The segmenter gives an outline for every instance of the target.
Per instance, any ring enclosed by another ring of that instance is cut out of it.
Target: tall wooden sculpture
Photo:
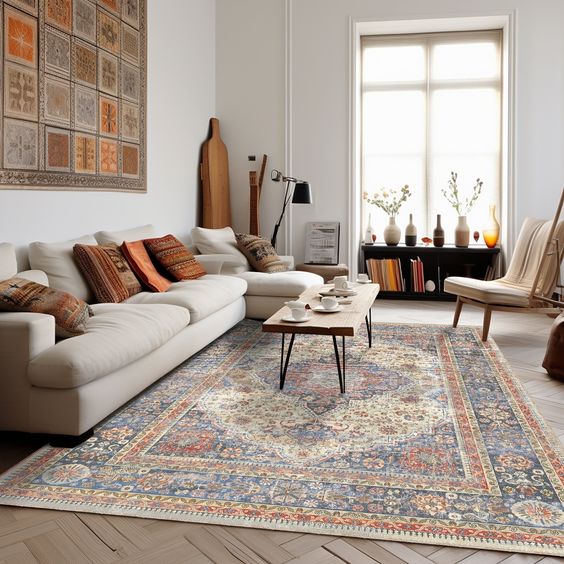
[[[255,156],[249,157],[249,162],[251,170],[249,172],[250,196],[250,208],[249,229],[249,233],[253,235],[259,235],[260,227],[259,212],[260,198],[267,160],[268,159],[267,155],[263,155],[260,170],[258,177],[253,163],[257,163]]]
[[[211,137],[203,144],[201,169],[202,191],[202,226],[208,228],[221,228],[232,225],[231,214],[228,157],[227,149],[220,136],[219,120],[212,117],[210,121]]]

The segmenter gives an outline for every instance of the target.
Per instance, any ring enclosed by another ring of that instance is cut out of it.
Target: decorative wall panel
[[[2,78],[0,113],[0,189],[39,189],[144,192],[146,188],[146,0],[0,0],[2,39],[0,43]]]

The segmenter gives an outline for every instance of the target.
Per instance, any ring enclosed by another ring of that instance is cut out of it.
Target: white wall
[[[215,0],[148,0],[148,192],[144,194],[38,191],[0,191],[0,241],[10,241],[20,246],[34,240],[60,240],[103,229],[121,229],[150,222],[155,223],[161,232],[172,232],[185,239],[197,221],[197,204],[199,189],[198,173],[200,145],[207,138],[209,117],[213,115],[215,102],[214,70],[215,46]]]
[[[272,54],[270,65],[283,74],[285,58],[279,47],[285,23],[281,18],[286,4],[290,6],[291,47],[292,61],[289,75],[292,84],[291,111],[289,118],[292,174],[311,180],[314,192],[314,205],[293,207],[292,250],[298,260],[303,258],[305,221],[339,220],[343,228],[341,240],[341,259],[347,262],[347,238],[349,178],[348,162],[349,148],[349,19],[392,20],[487,15],[517,11],[516,75],[516,163],[515,194],[517,225],[527,215],[551,217],[564,182],[564,18],[564,2],[557,0],[476,0],[470,2],[453,2],[449,0],[380,0],[247,0],[241,1],[217,0],[217,77],[223,76],[232,65],[254,58],[258,50]],[[233,138],[246,146],[283,146],[277,138],[283,128],[259,127],[244,128],[240,125],[250,121],[258,106],[264,114],[270,99],[270,122],[275,121],[274,114],[283,120],[285,104],[272,95],[272,83],[259,79],[251,89],[247,82],[231,83],[229,92],[217,96],[217,109],[227,130],[233,129]],[[236,41],[250,21],[263,30],[259,47],[247,41]],[[232,197],[246,202],[247,195],[238,171],[231,170],[237,177]],[[271,201],[264,204],[263,215],[273,222],[280,203]],[[229,27],[220,24],[229,14]],[[272,29],[275,21],[279,29]]]

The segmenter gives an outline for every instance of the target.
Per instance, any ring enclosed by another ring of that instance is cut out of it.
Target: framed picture
[[[329,265],[338,264],[339,258],[340,222],[309,222],[306,226],[306,241],[305,262],[308,264],[325,264]]]

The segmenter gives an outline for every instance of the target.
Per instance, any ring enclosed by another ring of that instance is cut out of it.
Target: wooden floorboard
[[[277,563],[312,564],[372,563],[389,564],[492,564],[500,562],[507,564],[553,564],[563,562],[557,558],[441,546],[304,534],[284,531],[259,530],[133,518],[6,507],[0,506],[0,564],[65,564],[128,562],[164,564],[188,563],[253,564]],[[541,365],[552,320],[544,316],[494,313],[490,334],[500,348],[548,424],[564,443],[564,384],[550,379]],[[454,307],[451,303],[379,301],[373,309],[373,323],[383,322],[451,324]],[[6,470],[42,446],[41,438],[3,432],[0,436],[0,472]],[[481,326],[481,311],[466,305],[462,311],[461,324]]]

